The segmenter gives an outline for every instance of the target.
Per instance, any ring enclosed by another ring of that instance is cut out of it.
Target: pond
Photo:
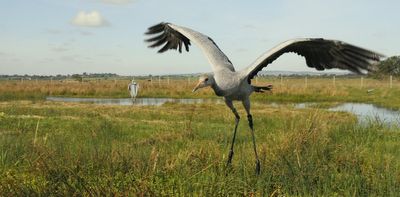
[[[146,106],[152,105],[155,106],[160,106],[168,102],[177,103],[190,104],[211,103],[215,103],[220,104],[225,102],[221,99],[186,99],[164,98],[138,98],[134,101],[129,98],[118,98],[114,99],[104,98],[79,98],[57,97],[47,97],[46,100],[48,101],[65,102],[72,102],[89,103],[105,105],[123,105]],[[352,113],[356,115],[360,123],[365,123],[369,121],[374,121],[376,120],[385,123],[393,124],[399,126],[400,126],[400,112],[393,110],[376,106],[376,105],[364,103],[343,103],[329,108],[326,110],[333,111],[342,111]],[[296,103],[294,108],[308,108],[317,103]],[[273,103],[269,103],[274,107],[275,107],[287,104]]]
[[[366,123],[370,121],[380,121],[378,122],[393,124],[397,126],[400,126],[400,111],[397,111],[381,107],[375,106],[377,105],[362,103],[343,103],[339,105],[328,109],[331,111],[343,111],[352,113],[356,115],[360,123]]]
[[[168,102],[177,103],[189,104],[210,103],[223,103],[223,99],[186,99],[164,98],[137,98],[133,100],[129,98],[112,98],[114,99],[106,98],[81,98],[59,97],[46,97],[47,101],[70,102],[85,103],[89,103],[107,105],[126,105],[143,106],[147,106],[151,105],[156,106],[160,106]]]
[[[377,121],[385,124],[389,124],[393,125],[400,126],[400,111],[393,110],[377,106],[373,104],[363,103],[341,103],[335,106],[327,108],[328,111],[339,111],[348,112],[356,115],[359,123],[367,123],[371,121]],[[294,107],[300,109],[304,108],[308,108],[318,103],[296,103]]]

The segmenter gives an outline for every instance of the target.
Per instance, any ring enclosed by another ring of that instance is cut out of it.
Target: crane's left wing
[[[187,51],[189,51],[189,47],[192,41],[198,46],[200,47],[212,66],[214,72],[223,69],[227,69],[231,71],[235,71],[233,66],[231,62],[210,37],[188,28],[179,26],[169,23],[160,23],[149,28],[145,35],[154,35],[154,37],[144,40],[150,43],[149,47],[152,48],[160,46],[166,44],[157,52],[162,53],[170,49],[178,50],[181,54],[183,45]]]
[[[243,70],[241,71],[243,75],[248,77],[249,82],[260,71],[279,57],[285,53],[293,52],[305,58],[307,66],[318,70],[322,70],[335,68],[349,70],[353,72],[361,74],[364,71],[369,71],[373,70],[374,63],[375,63],[385,56],[341,41],[335,40],[327,40],[320,38],[303,38],[301,39],[293,39],[282,43],[264,54],[260,57],[252,64]]]

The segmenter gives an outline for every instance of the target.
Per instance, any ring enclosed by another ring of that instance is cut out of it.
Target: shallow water
[[[117,98],[113,99],[105,98],[78,98],[58,97],[47,97],[46,100],[49,101],[68,102],[89,103],[107,105],[124,105],[147,106],[151,105],[156,106],[160,106],[168,102],[177,103],[189,104],[210,103],[223,103],[222,99],[185,99],[163,98],[137,98],[133,100],[129,98]]]
[[[336,106],[328,108],[327,110],[332,111],[339,111],[348,112],[356,115],[359,123],[367,123],[371,121],[377,121],[382,123],[400,126],[400,111],[393,110],[377,106],[373,104],[363,103],[342,103]],[[297,103],[294,107],[299,109],[308,108],[319,103]]]
[[[66,102],[74,102],[89,103],[105,105],[123,105],[146,106],[152,105],[155,106],[160,106],[168,102],[177,103],[189,104],[210,103],[224,103],[222,99],[185,99],[163,98],[138,98],[134,101],[129,98],[119,98],[115,99],[101,98],[79,98],[57,97],[48,97],[45,99],[49,101]],[[352,113],[356,115],[360,123],[366,123],[369,121],[373,121],[377,120],[383,123],[387,123],[396,125],[400,127],[400,112],[393,110],[376,106],[372,104],[362,103],[343,103],[333,107],[326,109],[332,111],[342,111]],[[294,108],[307,108],[317,103],[296,103]],[[276,107],[287,104],[274,103],[270,103],[272,107]]]
[[[356,115],[360,123],[366,123],[370,121],[378,121],[384,123],[388,123],[400,126],[400,111],[397,111],[381,107],[376,106],[372,104],[360,103],[344,103],[337,106],[330,108],[329,107],[329,111],[343,111],[352,113]]]

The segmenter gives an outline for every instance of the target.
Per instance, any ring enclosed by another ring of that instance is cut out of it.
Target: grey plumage
[[[252,135],[254,151],[256,156],[256,172],[260,173],[260,164],[257,153],[255,141],[252,116],[250,112],[250,103],[249,96],[254,92],[263,92],[263,90],[270,90],[273,86],[259,87],[251,86],[251,81],[257,74],[261,70],[278,58],[283,54],[292,52],[302,56],[306,59],[307,66],[318,70],[322,70],[335,68],[347,70],[357,73],[374,70],[374,65],[385,56],[338,40],[327,40],[320,38],[305,38],[289,40],[278,45],[265,53],[261,56],[253,63],[246,68],[240,71],[235,71],[233,64],[220,49],[212,39],[207,36],[188,28],[179,26],[169,23],[160,23],[149,28],[145,35],[153,35],[153,37],[146,40],[151,48],[158,47],[164,44],[158,52],[161,53],[170,49],[177,50],[181,53],[183,44],[187,52],[192,42],[201,48],[211,65],[213,71],[213,75],[207,76],[202,76],[193,91],[205,87],[210,86],[218,96],[224,97],[226,105],[231,109],[235,116],[235,125],[232,143],[227,163],[230,164],[233,154],[233,147],[238,124],[240,117],[233,105],[233,100],[237,100],[241,101],[246,111],[249,125]]]

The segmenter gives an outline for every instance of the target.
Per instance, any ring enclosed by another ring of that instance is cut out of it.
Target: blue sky
[[[87,72],[92,73],[104,72],[125,75],[172,74],[206,72],[210,72],[211,68],[201,52],[196,47],[192,47],[190,53],[181,54],[172,51],[159,55],[155,50],[149,49],[143,41],[146,28],[162,21],[189,27],[212,37],[238,69],[244,68],[264,52],[283,41],[293,38],[306,37],[319,37],[341,40],[391,56],[400,54],[400,11],[400,1],[396,0],[377,1],[373,0],[339,0],[335,1],[301,0],[283,0],[279,1],[265,0],[244,1],[240,0],[198,0],[194,1],[182,0],[31,0],[0,0],[0,74],[67,74]],[[266,70],[280,70],[309,71],[302,58],[288,53],[275,62]]]

